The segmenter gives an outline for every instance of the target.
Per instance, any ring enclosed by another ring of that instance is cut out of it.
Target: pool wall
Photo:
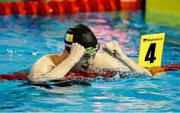
[[[164,0],[166,1],[160,0],[146,0],[146,21],[153,23],[161,24],[166,25],[177,27],[179,27],[180,25],[180,21],[178,21],[176,20],[180,20],[180,0]]]

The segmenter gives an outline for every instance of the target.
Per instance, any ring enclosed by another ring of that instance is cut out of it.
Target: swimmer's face
[[[83,56],[80,60],[78,64],[79,65],[83,66],[84,67],[88,67],[89,66],[89,62],[93,60],[99,48],[99,46],[98,44],[96,48],[90,47],[86,48],[86,50]],[[70,49],[67,49],[65,46],[65,53],[70,54]]]
[[[99,49],[99,45],[95,48],[92,47],[86,48],[86,50],[84,54],[79,63],[83,66],[86,67],[90,66],[89,65],[89,62],[94,59],[94,58],[96,54],[98,49]]]
[[[89,67],[90,63],[90,61],[94,59],[94,56],[90,56],[90,55],[85,53],[78,63],[77,65],[79,65],[86,68]]]

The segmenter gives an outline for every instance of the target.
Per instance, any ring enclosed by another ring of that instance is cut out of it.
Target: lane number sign
[[[141,36],[140,48],[139,55],[138,63],[142,66],[145,67],[154,67],[161,66],[162,55],[164,42],[165,34],[166,33],[160,33],[158,34],[145,35]]]

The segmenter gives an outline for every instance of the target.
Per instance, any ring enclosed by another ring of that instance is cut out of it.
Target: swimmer
[[[82,24],[80,24],[66,30],[66,34],[64,40],[65,45],[64,50],[62,54],[50,54],[43,56],[34,63],[28,76],[28,79],[33,83],[38,83],[55,80],[63,80],[63,79],[67,73],[73,70],[86,71],[91,67],[97,68],[100,69],[114,69],[121,72],[133,72],[144,73],[150,75],[152,74],[146,69],[142,67],[135,62],[124,54],[118,43],[119,42],[113,41],[105,44],[101,47],[98,43],[97,39],[93,32],[90,29],[90,28]],[[102,47],[104,51],[100,50]]]

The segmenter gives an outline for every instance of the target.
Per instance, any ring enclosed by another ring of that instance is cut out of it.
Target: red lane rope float
[[[141,8],[141,0],[61,0],[52,0],[49,2],[47,2],[43,0],[33,0],[35,1],[16,2],[0,2],[0,15],[20,14],[33,15],[41,15],[60,14],[66,14],[80,12],[98,12],[109,11],[113,11],[121,9],[126,10],[136,10]]]
[[[90,12],[91,10],[90,6],[89,3],[90,5],[89,0],[78,0],[77,3],[78,8],[79,6],[79,11],[82,12]]]
[[[103,5],[103,1],[105,0],[90,0],[91,11],[96,12],[101,12],[105,11],[105,6]]]
[[[9,2],[5,2],[7,3],[0,3],[0,15],[8,15],[12,14],[11,11],[11,3]]]
[[[26,15],[37,15],[38,14],[37,7],[37,2],[27,1],[29,2],[24,2],[25,5],[24,5],[26,13]]]
[[[0,74],[0,81],[6,81],[9,80],[7,81],[14,80],[27,80],[28,79],[26,73],[18,72],[20,73],[8,74]]]
[[[121,0],[114,0],[114,4],[115,4],[117,10],[120,10],[121,9],[120,4]]]
[[[27,76],[28,74],[27,73],[19,72],[20,73],[6,74],[0,74],[0,81],[4,81],[9,80],[7,81],[14,80],[27,80],[28,79]],[[65,76],[65,80],[69,80],[73,78],[73,77],[77,77],[92,78],[96,78],[98,75],[94,73],[80,72],[70,72]]]
[[[5,15],[4,11],[4,7],[2,3],[0,3],[0,15]]]
[[[166,64],[168,65],[164,65],[160,67],[156,67],[148,68],[151,73],[154,74],[155,74],[168,71],[173,71],[180,70],[180,64]]]
[[[180,64],[169,64],[159,67],[149,68],[150,72],[153,74],[155,74],[168,71],[173,71],[180,70]],[[8,74],[0,74],[0,81],[19,80],[25,80],[29,79],[27,77],[27,73],[19,72],[20,73]],[[95,77],[100,76],[96,73],[92,73],[82,72],[69,72],[65,77],[64,79],[66,80],[70,80],[74,77],[78,77],[91,78],[97,78]],[[110,76],[112,72],[106,71],[108,72],[104,72],[102,76],[101,74],[102,77],[103,75],[104,79],[107,79],[111,77],[112,76]]]
[[[12,2],[11,5],[11,10],[12,14],[24,14],[22,15],[26,14],[24,7],[24,2]]]
[[[105,8],[105,11],[113,11],[117,10],[116,3],[115,5],[115,0],[104,0],[103,6],[104,4]]]
[[[63,4],[66,15],[67,14],[77,13],[79,10],[76,0],[65,0],[61,2]]]
[[[51,9],[49,9],[51,14],[55,15],[58,14],[64,14],[65,12],[64,13],[64,8],[63,4],[59,3],[61,2],[56,1],[52,1],[47,4],[49,4],[49,8]]]
[[[141,8],[141,0],[121,0],[120,2],[120,6],[122,10],[137,10]]]
[[[40,15],[44,15],[42,16],[46,15],[50,15],[51,14],[49,5],[45,2],[41,1],[39,2],[37,2],[37,14]]]

